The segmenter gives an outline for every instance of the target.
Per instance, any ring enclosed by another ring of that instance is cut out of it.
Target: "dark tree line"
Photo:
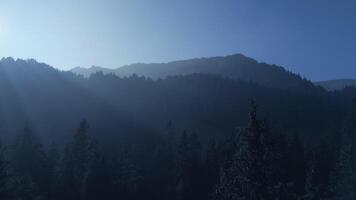
[[[356,103],[347,116],[340,134],[335,134],[334,138],[324,141],[316,148],[312,147],[306,148],[304,144],[297,136],[289,138],[282,134],[273,132],[267,120],[260,120],[257,116],[257,106],[252,104],[248,126],[239,129],[229,137],[219,141],[212,139],[206,144],[202,144],[195,132],[179,131],[175,130],[173,123],[169,122],[166,133],[151,147],[151,151],[143,153],[141,147],[129,144],[113,153],[108,153],[96,139],[89,134],[89,126],[85,120],[81,122],[77,131],[70,142],[64,148],[59,148],[54,144],[43,147],[27,125],[12,143],[0,145],[0,199],[64,199],[68,200],[105,199],[168,199],[187,200],[204,199],[227,200],[244,199],[248,200],[299,199],[311,200],[324,199],[354,199],[356,190],[356,179],[354,174],[356,159],[355,137]]]
[[[275,199],[298,199],[313,200],[326,199],[330,200],[343,199],[348,200],[355,199],[356,185],[355,173],[356,167],[356,142],[355,134],[356,132],[356,102],[355,102],[344,122],[343,126],[340,131],[330,138],[321,142],[317,148],[313,147],[306,148],[302,141],[297,137],[287,140],[281,135],[272,133],[267,122],[256,118],[256,106],[252,107],[249,125],[245,128],[240,129],[236,139],[235,150],[230,154],[230,158],[221,164],[221,172],[220,179],[215,188],[215,199],[220,200],[246,199],[250,200]]]

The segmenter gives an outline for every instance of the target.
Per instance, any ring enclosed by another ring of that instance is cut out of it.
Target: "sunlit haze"
[[[0,200],[264,200],[356,200],[356,0],[108,0],[0,0]]]
[[[158,0],[153,2],[144,0],[63,0],[59,1],[27,0],[0,0],[0,57],[11,56],[17,58],[33,58],[61,69],[68,69],[78,66],[88,67],[94,65],[113,68],[137,62],[161,62],[198,57],[204,57],[242,53],[257,60],[281,65],[292,71],[314,80],[337,78],[356,78],[356,45],[356,18],[354,14],[356,3],[350,0],[337,1],[309,0],[296,1],[274,0],[268,1],[246,0],[188,0],[170,1]]]

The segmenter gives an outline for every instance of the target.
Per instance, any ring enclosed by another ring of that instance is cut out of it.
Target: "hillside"
[[[197,73],[222,75],[222,76],[240,80],[249,81],[265,86],[278,89],[297,90],[301,88],[308,91],[310,90],[315,91],[316,89],[311,82],[305,79],[300,76],[286,70],[282,67],[274,65],[270,65],[265,63],[260,63],[253,59],[240,54],[234,54],[236,55],[206,58],[201,58],[163,63],[141,64],[134,64],[121,67],[114,69],[109,69],[93,67],[88,69],[82,68],[75,68],[71,70],[72,72],[83,75],[87,77],[92,74],[98,71],[102,71],[105,73],[113,73],[121,77],[128,76],[135,74],[153,78],[155,79],[160,78],[164,78],[168,76],[181,75],[185,75]]]
[[[89,78],[84,78],[71,73],[58,71],[48,65],[31,60],[14,60],[10,58],[0,60],[0,88],[3,92],[0,107],[1,130],[7,133],[15,133],[27,123],[31,124],[35,130],[47,139],[66,138],[71,132],[79,121],[84,118],[93,123],[92,129],[103,138],[111,139],[120,136],[139,131],[140,133],[161,132],[164,128],[166,123],[171,120],[181,129],[195,130],[201,134],[219,136],[230,132],[237,126],[246,123],[246,117],[249,99],[254,98],[261,104],[261,111],[269,116],[280,130],[292,129],[296,133],[310,137],[317,137],[318,133],[328,132],[331,124],[339,123],[335,119],[343,112],[343,107],[331,105],[335,101],[327,92],[311,93],[302,93],[276,89],[245,81],[214,75],[195,74],[180,76],[172,76],[162,79],[154,80],[134,75],[125,78],[97,73]],[[279,81],[288,80],[292,77],[304,84],[295,85],[297,91],[306,91],[310,90],[308,82],[297,78],[298,76],[285,72],[280,68],[276,68],[288,77],[281,77]],[[257,68],[255,73],[262,75],[263,68]],[[311,87],[315,92],[320,90],[316,87]],[[223,58],[214,58],[218,60]]]
[[[282,89],[221,75],[197,73],[171,76],[159,79],[153,79],[135,75],[124,77],[98,72],[87,78],[68,72],[59,71],[46,64],[31,60],[5,58],[0,61],[0,138],[6,146],[12,169],[16,170],[16,180],[22,180],[30,175],[32,182],[19,182],[13,195],[22,196],[22,187],[36,196],[47,198],[49,187],[55,179],[55,194],[63,199],[81,199],[76,197],[72,198],[72,178],[79,174],[76,170],[89,162],[88,177],[84,182],[92,185],[85,194],[100,190],[99,195],[92,199],[146,199],[161,199],[163,193],[169,200],[171,196],[181,197],[172,188],[179,188],[177,181],[177,171],[182,175],[181,166],[175,163],[188,163],[183,166],[194,166],[189,163],[197,163],[197,168],[185,168],[183,172],[195,175],[201,173],[197,180],[195,187],[203,186],[214,171],[216,177],[210,182],[211,187],[203,189],[200,197],[191,199],[206,199],[220,179],[219,172],[224,163],[235,157],[237,150],[248,141],[252,146],[258,142],[257,148],[268,158],[278,159],[283,158],[283,162],[278,161],[275,168],[278,173],[282,169],[293,173],[296,165],[291,165],[290,169],[285,167],[290,158],[300,158],[289,153],[296,149],[307,158],[316,149],[328,162],[333,154],[319,150],[320,141],[333,141],[321,147],[333,147],[340,138],[340,131],[352,99],[356,94],[356,88],[349,88],[336,92],[328,92],[312,85],[307,81],[291,90]],[[284,72],[281,68],[280,80],[290,80],[292,76],[299,82],[303,82],[298,76]],[[264,68],[256,67],[254,73],[261,75],[264,80],[271,79],[271,73],[263,75]],[[110,191],[98,189],[97,185],[104,185]],[[33,184],[39,185],[41,189],[31,189]],[[281,154],[269,154],[272,152],[281,152]],[[27,197],[14,199],[29,199]]]
[[[7,58],[3,58],[0,62],[0,88],[1,92],[0,111],[0,131],[6,135],[13,135],[22,130],[25,125],[29,125],[40,138],[49,141],[68,139],[79,122],[85,117],[88,121],[97,122],[93,127],[94,132],[107,130],[108,135],[118,130],[129,131],[129,126],[134,124],[130,117],[114,109],[95,95],[86,90],[76,83],[77,77],[71,73],[58,71],[49,65],[32,60],[26,60]]]

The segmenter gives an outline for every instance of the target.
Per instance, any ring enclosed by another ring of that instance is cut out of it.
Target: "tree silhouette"
[[[80,124],[76,134],[74,136],[72,143],[68,144],[65,149],[63,160],[62,182],[62,186],[64,190],[64,193],[67,199],[85,199],[85,192],[88,175],[90,171],[94,157],[93,152],[93,143],[92,139],[88,135],[88,129],[89,127],[85,119]]]

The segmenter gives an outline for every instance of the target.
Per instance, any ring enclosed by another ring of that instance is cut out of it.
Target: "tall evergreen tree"
[[[356,98],[355,98],[352,106],[344,122],[340,135],[338,150],[338,153],[335,166],[331,174],[330,187],[329,191],[332,191],[333,199],[341,200],[352,199],[356,199],[356,177],[354,173],[356,172],[356,124]]]
[[[39,198],[44,198],[48,196],[49,188],[49,174],[50,174],[47,156],[43,149],[42,145],[36,141],[36,139],[28,124],[24,129],[18,136],[15,140],[11,150],[11,171],[14,176],[15,188],[18,198],[32,199]]]
[[[280,157],[272,147],[275,147],[274,142],[269,132],[267,124],[263,121],[257,119],[257,107],[253,101],[251,105],[250,120],[248,127],[240,129],[239,134],[238,148],[230,161],[224,163],[221,176],[220,182],[217,186],[216,191],[216,199],[221,200],[231,200],[240,199],[253,200],[286,199],[284,190],[285,188],[280,179],[280,173],[275,169],[280,169],[280,166],[275,166],[280,162],[276,162]]]
[[[354,182],[353,181],[355,176],[352,169],[351,162],[351,147],[349,142],[349,145],[345,144],[344,144],[340,150],[337,161],[335,167],[331,173],[330,183],[329,188],[330,186],[329,191],[331,191],[332,198],[329,199],[338,200],[344,200],[355,199],[356,197],[355,193],[353,189]]]
[[[85,199],[85,192],[88,175],[90,171],[94,157],[93,152],[93,141],[88,135],[88,129],[89,127],[85,119],[80,124],[76,134],[75,134],[72,142],[66,146],[63,159],[63,166],[61,174],[62,186],[64,190],[65,198],[71,200],[77,199],[75,200]]]

